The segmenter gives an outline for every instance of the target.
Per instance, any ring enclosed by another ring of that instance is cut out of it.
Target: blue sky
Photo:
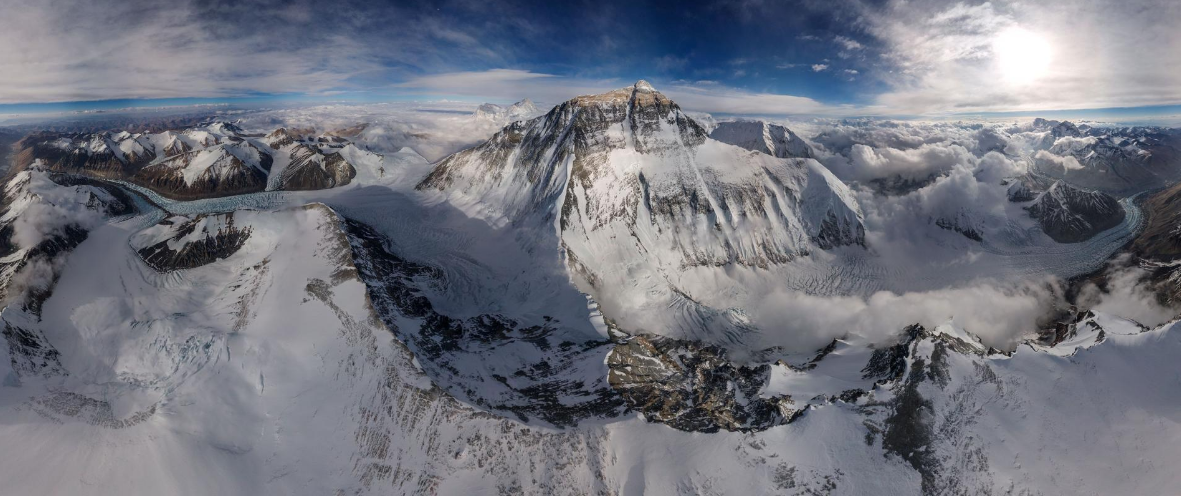
[[[498,1],[365,2],[261,1],[212,2],[180,0],[176,2],[55,0],[32,3],[2,0],[7,15],[0,22],[0,93],[0,113],[18,113],[69,109],[182,103],[346,100],[371,101],[445,98],[505,102],[527,97],[547,103],[648,79],[687,108],[713,112],[853,116],[861,115],[928,116],[1080,109],[1160,107],[1181,104],[1181,38],[1172,31],[1181,18],[1179,3],[1166,0],[1076,0],[1059,2],[894,0],[644,2],[634,1],[508,2]],[[1009,39],[1018,39],[1021,49],[1005,51]]]

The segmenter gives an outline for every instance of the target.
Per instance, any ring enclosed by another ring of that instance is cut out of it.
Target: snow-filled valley
[[[0,221],[3,343],[0,347],[0,445],[0,479],[12,494],[1167,494],[1181,482],[1171,465],[1181,454],[1180,330],[1173,308],[1146,288],[1162,283],[1126,255],[1160,217],[1160,188],[1132,182],[1102,192],[1082,170],[1052,166],[1072,158],[1082,167],[1128,167],[1095,160],[1086,147],[1167,156],[1175,145],[1166,131],[1073,126],[1069,123],[700,122],[645,81],[604,94],[581,96],[540,111],[531,101],[428,116],[419,109],[354,106],[267,110],[186,130],[41,137],[24,141],[5,183]],[[1137,323],[1144,306],[1170,318]]]

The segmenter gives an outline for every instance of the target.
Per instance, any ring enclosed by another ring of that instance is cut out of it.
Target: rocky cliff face
[[[513,123],[482,144],[443,159],[416,189],[443,194],[455,206],[498,227],[507,226],[555,235],[576,282],[613,312],[638,300],[654,306],[682,305],[698,316],[682,319],[674,328],[724,327],[728,329],[667,331],[672,334],[739,336],[747,326],[733,314],[709,308],[686,296],[693,291],[671,283],[687,270],[717,270],[727,267],[766,269],[789,263],[815,251],[865,243],[861,211],[851,191],[818,161],[802,158],[780,158],[712,140],[698,123],[684,113],[677,104],[642,81],[628,88],[568,100],[537,119]],[[638,321],[621,315],[621,326],[631,331]]]
[[[158,224],[137,234],[130,243],[144,262],[160,273],[196,268],[227,258],[239,250],[250,236],[251,228],[234,227],[234,212],[215,215],[200,215],[190,218],[176,216],[163,220]]]
[[[1085,191],[1059,181],[1054,183],[1046,190],[1040,193],[1026,209],[1033,218],[1037,219],[1044,232],[1056,241],[1062,243],[1070,243],[1083,241],[1122,222],[1126,214],[1125,210],[1116,199],[1107,194],[1096,191]]]
[[[142,168],[132,178],[133,182],[141,184],[168,197],[179,199],[194,199],[234,195],[261,191],[265,189],[268,175],[273,160],[270,154],[247,140],[229,138],[225,142],[170,157]]]
[[[760,394],[770,377],[771,366],[767,364],[752,366],[737,364],[729,360],[724,349],[691,341],[675,340],[657,336],[635,336],[627,339],[614,347],[608,357],[610,383],[634,409],[640,411],[651,421],[664,423],[681,430],[702,432],[763,430],[793,421],[803,411],[786,395],[774,395],[765,399]]]
[[[298,144],[283,152],[288,153],[290,162],[284,170],[278,180],[278,189],[287,190],[310,190],[325,189],[348,184],[357,174],[357,170],[339,153],[325,154],[320,148],[303,144]]]

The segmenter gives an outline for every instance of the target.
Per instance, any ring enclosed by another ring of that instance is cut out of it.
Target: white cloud
[[[403,103],[344,105],[326,105],[261,111],[242,116],[242,127],[249,132],[266,133],[278,127],[309,128],[321,132],[350,128],[362,124],[366,127],[351,140],[377,153],[392,153],[408,146],[431,162],[449,154],[479,143],[501,129],[503,123],[472,117],[476,103],[433,102],[429,103]]]
[[[1078,300],[1081,307],[1109,313],[1134,320],[1146,326],[1153,327],[1170,321],[1178,316],[1178,310],[1160,305],[1155,296],[1148,288],[1147,280],[1148,272],[1136,266],[1129,266],[1129,256],[1115,258],[1109,265],[1104,274],[1107,282],[1102,290],[1091,282],[1080,291]]]
[[[826,64],[813,64],[811,67],[814,72],[821,72],[827,70],[829,66]]]
[[[864,180],[894,176],[900,176],[911,179],[920,179],[950,170],[954,165],[971,163],[974,158],[969,151],[958,145],[947,146],[931,144],[924,144],[915,149],[901,150],[887,147],[883,148],[875,148],[857,143],[852,148],[849,155],[849,168],[843,171],[845,177],[857,180]]]
[[[1046,164],[1053,164],[1062,168],[1064,172],[1075,170],[1081,170],[1084,166],[1080,164],[1076,158],[1072,156],[1062,156],[1056,155],[1044,150],[1038,150],[1033,156],[1035,162],[1044,166]]]
[[[773,292],[755,310],[754,321],[764,332],[765,346],[785,345],[795,349],[817,349],[834,338],[861,336],[873,342],[886,342],[909,324],[921,324],[929,329],[949,322],[980,337],[985,344],[1002,349],[1010,349],[1023,337],[1037,330],[1039,322],[1059,300],[1056,281],[1048,279],[1009,285],[985,282],[966,287],[931,291],[898,293],[887,291],[880,291],[868,297],[823,297],[797,293]]]
[[[29,196],[27,201],[13,207],[19,214],[13,222],[13,234],[11,240],[18,248],[31,249],[50,236],[62,234],[67,226],[73,226],[89,229],[102,221],[104,214],[87,206],[92,194],[108,197],[107,193],[88,187],[61,187],[51,181],[41,172],[23,172],[15,181],[25,178],[29,181],[26,190]]]
[[[878,103],[900,113],[935,114],[957,112],[1098,108],[1181,103],[1181,38],[1174,27],[1181,21],[1181,3],[1165,0],[1046,2],[995,1],[973,5],[932,0],[890,1],[881,9],[862,5],[866,28],[886,45],[885,57],[894,67],[878,74],[894,88],[878,97]],[[996,58],[997,41],[1016,28],[1045,42],[1052,54],[1046,67],[1029,68],[1045,75],[1032,81],[1002,71],[1006,65],[1010,71],[1026,64],[1003,64]]]
[[[842,47],[846,50],[858,50],[864,47],[860,43],[847,37],[843,36],[836,36],[835,41]]]
[[[837,45],[841,47],[837,54],[841,59],[849,58],[855,55],[856,53],[864,48],[862,44],[850,38],[843,36],[836,36],[834,39]]]
[[[203,18],[202,6],[185,1],[174,2],[165,7],[133,2],[5,2],[0,27],[0,69],[0,103],[37,102],[126,98],[195,97],[239,96],[253,92],[284,93],[288,92],[315,93],[338,87],[354,76],[379,69],[366,48],[352,37],[337,33],[308,37],[311,42],[297,44],[290,40],[277,40],[265,35],[272,30],[265,26],[249,26],[257,32],[251,36],[225,36],[226,26],[212,25]]]

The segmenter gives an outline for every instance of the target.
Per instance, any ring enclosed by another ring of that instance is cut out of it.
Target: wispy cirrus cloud
[[[676,81],[717,80],[719,95],[703,95],[694,83],[684,90],[666,85],[666,92],[680,91],[683,103],[716,112],[925,115],[1181,104],[1181,38],[1174,29],[1181,21],[1181,3],[1170,0],[1081,0],[1066,2],[919,0],[813,0],[794,3],[760,1],[687,3],[673,14],[656,5],[627,2],[566,3],[546,10],[500,0],[481,2],[408,0],[389,4],[343,0],[328,8],[310,0],[176,1],[164,5],[146,0],[0,0],[0,104],[111,99],[200,97],[225,98],[267,94],[330,95],[401,91],[412,96],[432,87],[439,96],[453,84],[457,95],[509,98],[508,94],[556,101],[575,93],[620,86],[639,76]],[[1012,68],[1029,65],[998,60],[997,40],[1016,28],[1044,40],[1050,54],[1039,78],[1013,77]],[[492,86],[469,92],[462,76]]]
[[[417,77],[395,85],[398,89],[419,92],[425,95],[460,95],[482,99],[510,101],[528,97],[541,102],[556,103],[581,95],[599,93],[633,84],[633,80],[575,78],[511,69],[495,69],[486,71],[458,72]],[[680,81],[664,82],[654,79],[657,89],[686,109],[703,112],[760,115],[845,115],[849,109],[824,104],[811,98],[762,92],[753,92],[724,85],[714,81]]]
[[[312,95],[345,90],[364,90],[412,75],[473,66],[502,66],[514,64],[525,39],[542,33],[517,16],[477,17],[474,13],[494,7],[470,2],[444,12],[414,3],[381,5],[345,0],[328,8],[309,0],[256,0],[237,2],[176,1],[163,4],[142,0],[119,1],[53,0],[38,2],[0,0],[0,86],[0,103],[21,103],[136,98],[223,97],[293,93]]]
[[[255,93],[314,93],[340,87],[352,77],[381,68],[357,41],[341,34],[319,33],[305,43],[277,42],[275,35],[241,33],[238,26],[217,24],[218,13],[191,2],[178,2],[165,6],[139,2],[118,3],[61,1],[31,3],[6,0],[0,25],[0,69],[0,103],[40,102],[126,98],[206,97],[238,96]],[[303,10],[288,8],[278,10],[282,22],[300,22]]]

